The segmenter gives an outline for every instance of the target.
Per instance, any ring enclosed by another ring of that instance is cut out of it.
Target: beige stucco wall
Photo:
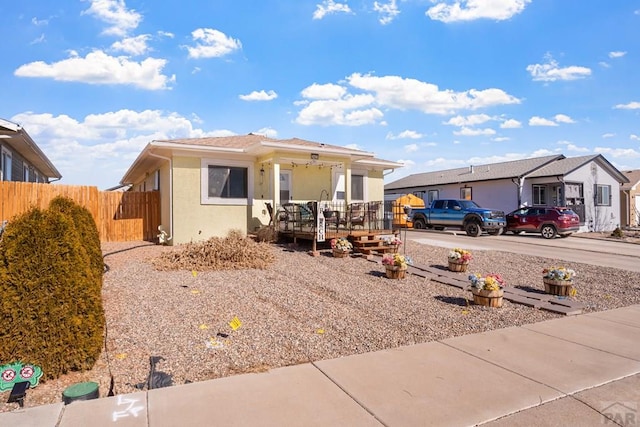
[[[246,234],[248,206],[224,205],[202,205],[201,200],[201,159],[197,157],[175,157],[173,161],[173,207],[174,237],[173,244],[178,244],[203,240],[216,236],[225,237],[231,229],[237,229]]]
[[[384,201],[384,180],[383,173],[384,172],[380,171],[373,170],[368,172],[367,187],[367,192],[369,201]]]

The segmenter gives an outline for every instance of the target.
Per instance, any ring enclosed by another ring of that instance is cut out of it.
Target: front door
[[[292,178],[291,180],[292,174],[290,170],[280,170],[280,203],[283,204],[292,201],[292,190],[291,192],[292,184],[291,186]]]

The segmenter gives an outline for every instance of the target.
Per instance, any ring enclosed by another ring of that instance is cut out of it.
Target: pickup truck
[[[467,235],[474,237],[479,236],[483,230],[493,235],[499,235],[506,226],[506,219],[503,211],[482,208],[474,202],[470,200],[444,199],[434,200],[428,208],[412,208],[410,216],[414,229],[421,229],[430,228],[441,229],[454,227],[465,231]]]

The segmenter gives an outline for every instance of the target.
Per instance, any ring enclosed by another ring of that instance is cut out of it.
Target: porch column
[[[273,197],[274,209],[281,205],[280,198],[280,166],[278,160],[274,159],[273,168],[273,173],[271,179],[272,179]]]
[[[344,175],[345,183],[345,204],[348,206],[351,202],[351,179],[352,181],[351,172],[351,164],[350,162],[346,162],[344,163],[345,167],[345,171]]]

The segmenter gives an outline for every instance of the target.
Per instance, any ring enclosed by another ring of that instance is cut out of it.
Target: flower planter
[[[386,276],[390,279],[401,279],[405,278],[405,274],[407,269],[406,267],[387,265],[386,266]]]
[[[469,261],[458,262],[449,260],[448,263],[448,268],[450,271],[457,272],[466,272],[468,267]]]
[[[490,291],[491,290],[479,290],[471,287],[471,291],[473,295],[474,303],[478,305],[493,307],[497,308],[502,307],[504,293],[502,289]]]
[[[344,258],[349,256],[349,251],[345,251],[337,249],[334,249],[333,252],[333,257],[340,258]]]
[[[556,280],[547,278],[543,278],[545,288],[545,292],[552,295],[563,296],[569,296],[573,287],[573,281],[569,280]]]

